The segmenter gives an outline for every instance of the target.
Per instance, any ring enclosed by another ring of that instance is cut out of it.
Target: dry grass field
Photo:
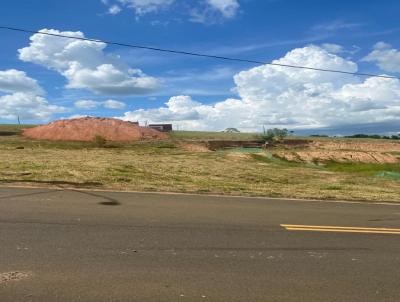
[[[292,162],[280,157],[273,156],[276,151],[248,149],[233,149],[205,152],[204,148],[187,148],[188,143],[210,139],[254,139],[254,134],[229,134],[215,133],[173,132],[169,140],[159,141],[145,141],[126,144],[110,143],[100,147],[94,143],[32,141],[19,136],[19,126],[0,126],[0,185],[14,184],[36,186],[78,187],[122,190],[182,192],[276,197],[381,201],[400,201],[400,180],[396,178],[400,171],[400,165],[396,163],[356,163],[330,161],[325,163],[311,162]],[[370,144],[380,144],[382,140],[368,140]],[[398,152],[392,151],[392,155],[399,156]]]

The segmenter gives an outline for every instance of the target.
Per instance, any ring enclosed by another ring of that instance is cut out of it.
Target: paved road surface
[[[392,205],[361,204],[198,196],[53,190],[47,189],[22,189],[0,188],[0,302],[34,301],[43,302],[161,301],[307,301],[348,301],[355,302],[400,301],[400,234],[367,233],[340,232],[326,232],[319,227],[303,227],[311,230],[290,231],[280,224],[313,226],[337,226],[400,229],[400,206]]]

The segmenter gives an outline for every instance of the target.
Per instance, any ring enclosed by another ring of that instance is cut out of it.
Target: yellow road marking
[[[309,228],[314,228],[333,229],[343,229],[362,230],[380,230],[384,231],[388,230],[389,231],[399,231],[400,233],[400,229],[396,228],[379,228],[363,227],[359,227],[339,226],[329,226],[309,225],[297,225],[281,224],[281,226],[287,228],[287,227],[292,228],[292,227]]]
[[[357,230],[347,229],[349,230],[341,229],[320,229],[314,228],[316,229],[308,228],[286,228],[287,230],[294,231],[308,231],[327,232],[337,232],[356,233],[365,233],[384,234],[395,234],[400,235],[400,232],[392,231],[394,232],[388,231],[382,231],[362,230]]]
[[[333,226],[323,226],[301,225],[291,225],[281,224],[281,226],[290,231],[308,231],[331,232],[337,232],[358,233],[362,233],[385,234],[396,234],[400,235],[400,229],[390,228],[385,228],[355,227]]]

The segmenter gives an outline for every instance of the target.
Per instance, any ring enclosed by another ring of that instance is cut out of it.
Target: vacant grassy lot
[[[217,132],[195,131],[173,131],[171,134],[171,138],[179,140],[181,139],[188,140],[209,140],[213,139],[220,140],[252,140],[257,139],[257,134],[253,133],[231,133]]]
[[[48,142],[27,140],[18,135],[0,135],[0,184],[19,184],[106,188],[124,190],[162,191],[210,193],[259,196],[331,199],[390,201],[400,201],[400,181],[392,177],[386,177],[385,172],[395,173],[400,171],[398,165],[367,165],[361,164],[353,165],[334,163],[320,165],[293,163],[278,159],[265,152],[228,150],[213,152],[201,152],[189,151],[181,146],[184,139],[189,140],[227,137],[231,139],[233,135],[251,139],[252,135],[246,134],[196,133],[182,132],[172,133],[172,138],[166,141],[150,142],[140,142],[129,144],[108,144],[103,148],[97,148],[94,143],[66,142]],[[0,127],[0,131],[6,131],[7,127]],[[18,127],[13,128],[18,133]]]
[[[10,124],[3,124],[1,125],[0,126],[0,136],[10,136],[19,134],[23,128],[27,128],[35,126],[36,125],[28,125]]]

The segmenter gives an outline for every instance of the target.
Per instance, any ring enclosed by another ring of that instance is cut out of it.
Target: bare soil
[[[274,151],[273,154],[278,157],[288,160],[288,161],[309,163],[314,162],[321,162],[321,163],[330,161],[343,162],[375,163],[382,164],[390,163],[391,164],[400,162],[396,153],[400,151],[400,142],[386,141],[371,141],[349,140],[348,141],[334,140],[324,141],[326,140],[315,140],[313,141],[308,141],[304,146],[289,146],[288,144],[284,144],[284,149],[279,149]]]
[[[187,151],[196,152],[211,152],[211,150],[207,147],[205,143],[181,143],[180,146],[183,149]]]
[[[97,135],[108,141],[132,141],[148,139],[163,139],[168,138],[166,134],[150,128],[145,127],[141,127],[132,123],[116,119],[108,118],[104,118],[84,117],[86,118],[81,118],[65,120],[59,120],[49,124],[26,129],[23,130],[23,135],[28,138],[39,140],[62,141],[93,141]]]
[[[330,161],[343,162],[351,162],[374,163],[395,163],[399,162],[398,158],[391,154],[376,152],[352,151],[328,150],[307,150],[303,151],[279,151],[274,154],[278,157],[283,158],[289,161],[300,162],[305,162],[309,163],[314,162],[326,162]]]
[[[388,152],[400,152],[400,142],[387,141],[379,142],[375,141],[371,142],[365,141],[366,142],[360,141],[314,141],[308,145],[312,148],[332,150],[350,150],[365,151]]]

